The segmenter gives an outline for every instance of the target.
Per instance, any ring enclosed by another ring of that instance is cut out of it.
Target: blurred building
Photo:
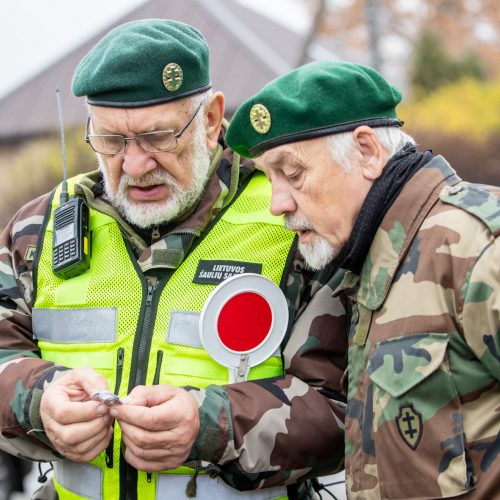
[[[23,143],[28,139],[43,136],[58,130],[58,117],[55,102],[55,87],[61,88],[65,127],[82,126],[86,118],[84,99],[71,96],[71,80],[74,70],[81,59],[99,39],[115,26],[132,20],[151,18],[168,18],[188,23],[199,29],[206,36],[211,52],[211,71],[214,88],[223,91],[226,97],[226,115],[230,117],[239,104],[275,77],[294,68],[304,48],[305,36],[294,32],[233,0],[182,0],[149,0],[90,39],[5,96],[0,101],[0,148]],[[330,50],[316,45],[315,51],[323,58],[336,58]]]

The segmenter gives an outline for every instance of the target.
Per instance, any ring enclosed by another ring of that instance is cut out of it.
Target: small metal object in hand
[[[99,401],[107,405],[107,406],[111,406],[117,403],[121,404],[122,402],[120,398],[115,394],[107,391],[98,391],[92,395],[92,399],[98,401]]]

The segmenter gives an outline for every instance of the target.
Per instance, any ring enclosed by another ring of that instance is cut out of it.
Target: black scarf
[[[418,152],[413,144],[407,143],[401,150],[391,157],[383,169],[380,177],[376,179],[371,187],[361,208],[348,241],[335,261],[336,265],[359,275],[376,232],[386,213],[393,203],[406,183],[417,171],[432,159],[432,151]]]

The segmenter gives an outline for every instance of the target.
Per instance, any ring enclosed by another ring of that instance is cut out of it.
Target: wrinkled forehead
[[[324,138],[317,138],[317,139],[298,141],[289,143],[267,150],[260,155],[255,157],[254,160],[258,168],[265,171],[268,169],[273,170],[295,165],[309,163],[314,157],[315,151],[322,147],[326,147]]]
[[[124,116],[136,117],[145,116],[162,116],[179,115],[181,118],[185,113],[189,113],[195,105],[194,100],[192,97],[155,105],[140,107],[117,107],[90,105],[88,106],[90,117],[100,117],[105,118],[115,116],[121,117]]]
[[[116,128],[120,129],[124,127],[134,130],[143,131],[165,129],[169,128],[176,129],[179,124],[188,116],[193,106],[192,99],[189,98],[150,106],[131,108],[127,108],[100,106],[89,106],[90,118],[94,127]]]

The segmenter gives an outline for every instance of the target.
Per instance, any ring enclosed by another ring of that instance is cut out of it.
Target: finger
[[[125,445],[125,449],[138,458],[142,460],[153,461],[161,460],[179,452],[181,448],[173,447],[169,447],[168,445],[164,445],[162,448],[158,448],[148,449],[137,445],[130,439],[127,438],[122,440]]]
[[[147,460],[139,457],[134,454],[128,449],[125,449],[124,456],[125,460],[136,469],[146,472],[157,472],[169,469],[173,469],[181,465],[185,462],[187,455],[177,454],[171,454],[160,459],[156,460]]]
[[[175,431],[151,432],[126,424],[121,424],[122,430],[122,439],[125,445],[135,457],[141,460],[150,461],[161,461],[166,458],[176,456],[174,457],[185,459],[191,450],[196,434],[191,433],[189,429],[176,429]]]
[[[103,377],[93,370],[89,368],[80,368],[69,371],[49,385],[42,395],[40,410],[42,418],[45,424],[45,416],[49,415],[54,419],[61,423],[66,424],[90,420],[95,418],[99,403],[94,401],[85,401],[87,395],[86,391],[91,389],[92,385],[85,389],[88,383],[93,384],[99,384],[100,387],[107,387],[107,382]]]
[[[63,387],[71,396],[78,397],[82,394],[90,395],[98,390],[108,390],[108,385],[107,380],[100,374],[93,369],[88,367],[82,367],[69,370],[55,380],[49,385],[49,389],[56,387]]]
[[[113,435],[113,431],[112,427],[108,427],[104,432],[100,434],[100,440],[93,440],[92,445],[85,451],[79,448],[77,449],[73,448],[66,451],[63,455],[72,460],[80,462],[87,462],[95,458],[104,450],[108,447]]]
[[[119,405],[115,405],[111,408],[110,413],[114,418],[150,430],[168,430],[176,427],[182,422],[187,425],[199,427],[199,413],[197,403],[189,393],[182,389],[171,390],[171,386],[161,386],[164,390],[158,392],[164,396],[169,395],[167,399],[160,404],[149,407],[130,404],[125,399],[125,404]],[[166,398],[159,395],[157,401]],[[137,402],[138,399],[128,401]]]
[[[90,396],[98,391],[105,390],[109,388],[107,380],[100,374],[90,367],[81,367],[70,371],[71,379],[76,387],[80,387]]]
[[[103,417],[94,418],[94,420],[87,422],[81,422],[68,425],[62,425],[55,421],[50,421],[45,427],[47,434],[52,441],[66,448],[71,448],[79,446],[82,443],[86,441],[91,440],[104,429],[110,426],[111,422],[111,417],[107,415]]]
[[[132,425],[122,422],[118,422],[122,431],[122,439],[126,445],[130,445],[138,449],[148,450],[159,449],[166,449],[172,446],[178,439],[172,431],[158,431],[150,432]]]
[[[188,448],[179,446],[166,447],[162,449],[152,449],[148,450],[138,447],[132,443],[125,446],[124,451],[125,456],[131,459],[135,462],[161,463],[163,464],[168,461],[176,461],[180,464],[186,460],[190,451]]]
[[[64,393],[70,401],[84,401],[89,399],[88,395],[84,389],[80,387],[75,387],[71,386],[73,387],[65,387],[58,390],[65,392]]]
[[[103,428],[93,436],[74,445],[72,445],[70,449],[73,454],[82,456],[87,454],[98,448],[102,448],[99,450],[102,451],[109,443],[110,435],[113,429],[110,425]]]
[[[95,419],[98,414],[97,409],[102,406],[99,402],[93,401],[77,402],[79,401],[68,401],[63,395],[52,392],[43,395],[40,407],[40,412],[42,420],[44,424],[47,417],[57,422],[62,425],[66,425],[84,422],[89,422]],[[99,411],[102,412],[102,407]]]
[[[110,410],[110,414],[121,423],[123,422],[143,429],[147,429],[151,431],[161,431],[170,429],[176,427],[179,421],[179,417],[171,415],[168,408],[163,407],[158,407],[150,408],[142,406],[135,406],[124,404],[122,405],[115,405]]]
[[[164,402],[169,400],[177,395],[181,392],[185,392],[184,389],[180,389],[177,387],[163,384],[165,385],[143,386],[138,386],[134,388],[126,398],[124,398],[124,403],[128,405],[133,405],[151,407],[156,406]]]

